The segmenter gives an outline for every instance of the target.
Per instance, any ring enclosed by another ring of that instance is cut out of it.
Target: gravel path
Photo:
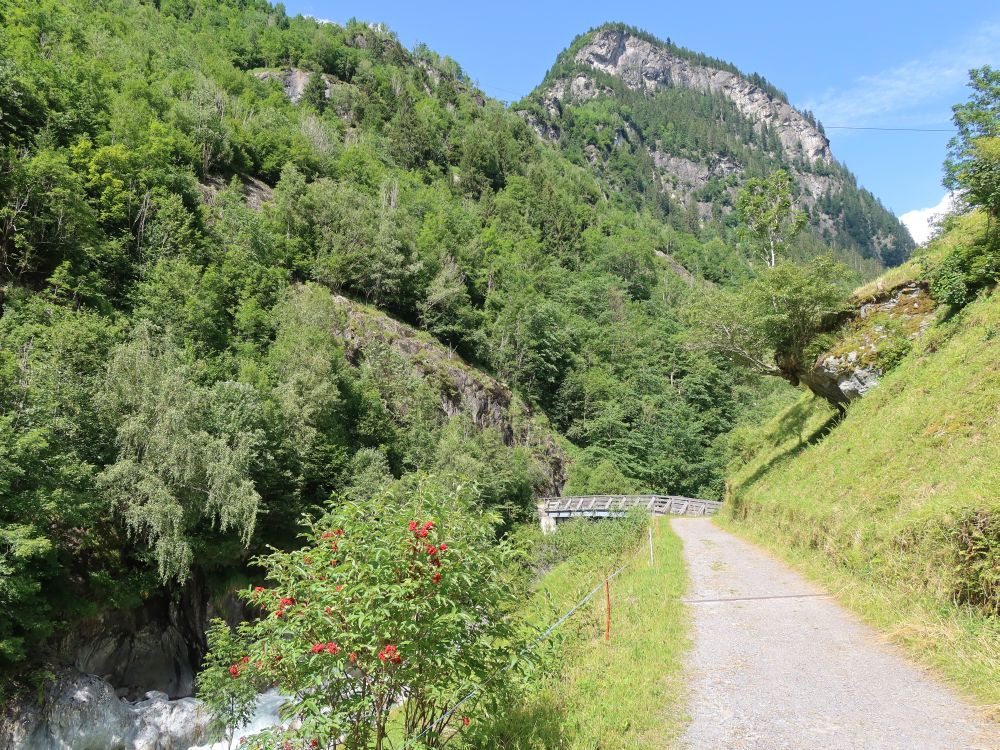
[[[798,574],[755,547],[716,527],[709,519],[676,519],[671,524],[683,541],[692,587],[687,599],[693,618],[694,647],[691,659],[691,723],[684,737],[684,747],[696,750],[999,750],[1000,736],[995,725],[980,718],[975,709],[902,658],[894,648],[880,641],[877,632],[862,623]],[[785,597],[706,602],[696,600],[741,597]]]

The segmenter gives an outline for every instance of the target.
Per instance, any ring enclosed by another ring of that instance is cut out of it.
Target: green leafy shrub
[[[422,747],[435,749],[466,722],[469,712],[501,712],[517,682],[511,670],[498,680],[488,679],[524,647],[527,632],[512,615],[518,592],[513,575],[514,545],[495,540],[496,517],[475,513],[468,495],[444,492],[429,478],[404,495],[387,492],[367,502],[348,501],[331,507],[318,519],[306,521],[305,546],[290,552],[274,552],[257,560],[270,585],[251,587],[241,595],[263,612],[259,620],[241,625],[234,636],[216,621],[199,691],[226,732],[239,724],[255,691],[273,685],[296,699],[284,709],[289,728],[276,728],[247,739],[240,747],[268,749],[292,741],[298,747],[384,748],[391,730]],[[464,704],[460,715],[449,709],[474,686],[480,688],[475,701]]]
[[[967,510],[949,532],[956,552],[956,581],[958,585],[955,595],[958,600],[978,607],[990,614],[1000,614],[1000,518],[989,509]]]

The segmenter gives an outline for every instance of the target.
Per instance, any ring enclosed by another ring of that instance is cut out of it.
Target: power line
[[[855,126],[834,126],[823,124],[824,130],[835,129],[858,130],[891,131],[926,132],[942,132],[953,133],[955,129],[939,129],[921,128],[899,127],[877,127]]]

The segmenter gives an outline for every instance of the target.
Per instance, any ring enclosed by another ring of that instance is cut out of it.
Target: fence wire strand
[[[512,661],[500,669],[496,670],[476,686],[436,720],[415,736],[401,745],[399,750],[406,750],[432,729],[447,723],[461,706],[478,694],[481,690],[496,678],[504,674],[520,662],[523,657],[551,635],[554,631],[574,614],[608,583],[609,583],[631,564],[638,553],[643,551],[643,546],[640,542],[637,548],[637,552],[612,573],[602,578],[596,586],[528,645],[522,649]]]

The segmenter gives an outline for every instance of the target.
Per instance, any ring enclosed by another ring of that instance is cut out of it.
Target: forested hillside
[[[678,220],[680,204],[652,187],[647,171],[595,170],[578,158],[585,136],[570,135],[557,147],[540,139],[523,117],[482,95],[455,62],[422,47],[408,51],[384,28],[351,21],[343,27],[287,14],[262,0],[9,0],[0,5],[0,535],[0,663],[6,668],[47,655],[38,647],[70,621],[177,597],[185,581],[229,586],[252,554],[293,539],[301,515],[333,496],[354,498],[428,471],[478,488],[480,502],[509,524],[530,516],[536,493],[645,490],[714,497],[722,495],[727,431],[762,407],[775,388],[690,345],[690,328],[679,311],[706,281],[737,284],[754,274],[754,265],[735,243],[727,214]],[[886,245],[884,217],[837,244],[865,257],[864,272],[906,256],[903,236]],[[644,117],[685,124],[657,99]],[[751,173],[781,162],[764,148]],[[807,257],[823,250],[815,236],[796,250]],[[698,142],[698,154],[724,142]],[[627,151],[609,147],[612,163]]]
[[[607,24],[580,36],[562,53],[537,89],[515,106],[544,138],[556,142],[573,163],[592,168],[612,202],[631,209],[645,209],[680,231],[699,235],[702,242],[690,244],[677,237],[669,251],[689,268],[718,281],[740,276],[740,259],[724,249],[736,245],[734,201],[741,184],[781,168],[792,174],[796,202],[808,215],[810,230],[799,238],[796,255],[802,259],[833,248],[845,263],[866,273],[903,262],[914,243],[897,219],[869,192],[861,188],[846,167],[834,159],[822,126],[811,113],[793,109],[785,94],[757,74],[745,75],[729,63],[697,53],[622,24]]]

